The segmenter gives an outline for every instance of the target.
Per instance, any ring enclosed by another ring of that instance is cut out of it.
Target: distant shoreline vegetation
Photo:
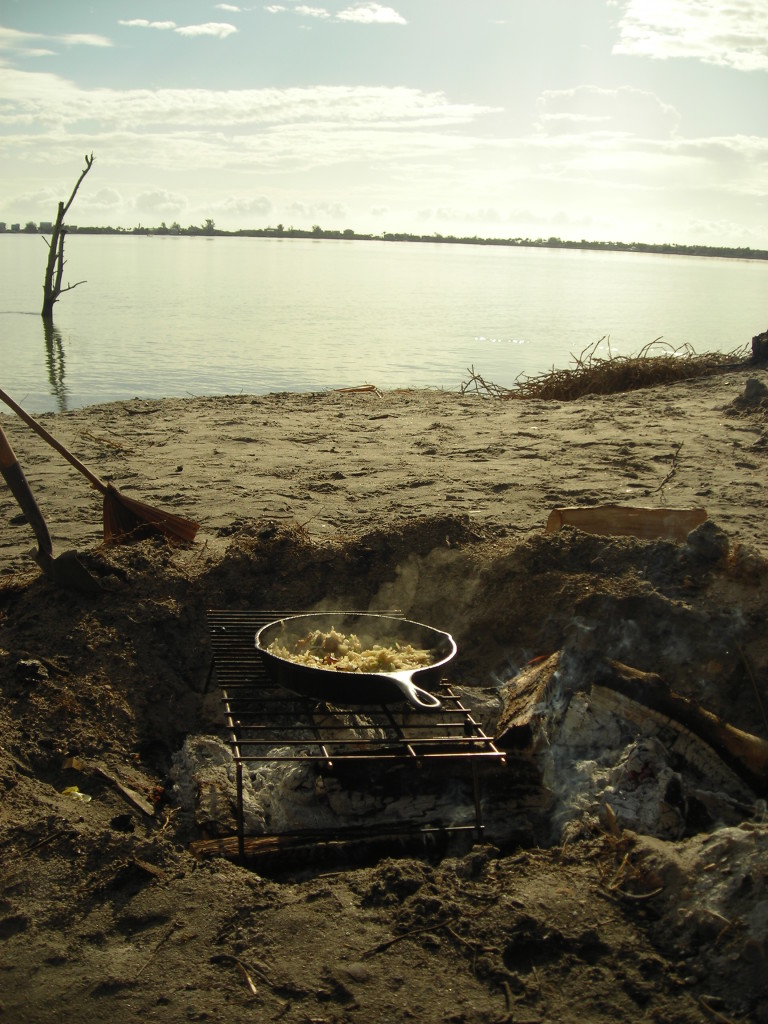
[[[768,260],[768,251],[743,247],[692,245],[679,244],[577,240],[565,240],[555,236],[547,238],[493,238],[444,235],[437,233],[426,235],[404,232],[387,232],[380,234],[358,233],[351,229],[323,229],[318,224],[309,229],[278,226],[230,231],[216,228],[213,220],[207,220],[202,226],[191,225],[185,229],[175,222],[169,226],[164,222],[159,227],[147,227],[140,225],[131,229],[108,227],[66,226],[67,233],[109,235],[237,237],[298,238],[362,241],[371,241],[501,246],[532,248],[577,249],[601,251],[632,252],[758,260]],[[24,228],[13,224],[9,232],[0,224],[0,233],[13,234],[48,233],[51,226],[45,223],[28,222]]]

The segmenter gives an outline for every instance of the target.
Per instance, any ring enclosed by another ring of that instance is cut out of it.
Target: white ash
[[[173,782],[172,795],[179,803],[186,824],[218,833],[233,831],[237,816],[236,763],[230,747],[216,736],[188,736],[180,750],[173,757],[170,775]],[[250,833],[261,833],[265,831],[263,814],[253,798],[251,780],[244,771],[243,776],[243,802],[245,830]]]
[[[589,692],[567,693],[568,686],[559,686],[541,710],[537,725],[538,757],[543,784],[553,793],[550,841],[556,842],[578,830],[579,824],[616,819],[620,827],[673,841],[685,835],[693,806],[699,807],[715,826],[735,824],[755,814],[756,801],[753,791],[733,773],[704,741],[668,718],[609,689],[594,684]]]
[[[470,781],[448,777],[438,787],[416,786],[390,788],[382,782],[352,786],[332,774],[319,774],[314,759],[303,761],[277,760],[302,750],[276,747],[264,754],[264,760],[243,764],[243,812],[245,832],[249,835],[278,834],[302,830],[327,831],[346,826],[373,824],[394,824],[406,821],[428,824],[436,822],[452,826],[475,823]],[[211,736],[190,736],[172,760],[173,797],[178,801],[189,824],[218,835],[232,833],[235,829],[237,804],[235,757],[225,741]],[[419,771],[420,778],[428,773]]]

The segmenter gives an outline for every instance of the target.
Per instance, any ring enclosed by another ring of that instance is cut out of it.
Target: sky
[[[0,222],[52,221],[85,165],[85,153],[96,158],[66,219],[72,224],[121,227],[204,224],[228,230],[274,226],[508,238],[559,238],[768,248],[768,3],[764,0],[395,0],[282,0],[249,4],[182,0],[0,0]]]

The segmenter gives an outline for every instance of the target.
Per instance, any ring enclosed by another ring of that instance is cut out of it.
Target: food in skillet
[[[328,631],[312,630],[288,648],[275,639],[266,649],[274,655],[301,665],[347,672],[376,673],[415,669],[429,665],[435,660],[433,652],[396,641],[387,646],[374,643],[366,648],[355,634],[346,635],[332,628]]]

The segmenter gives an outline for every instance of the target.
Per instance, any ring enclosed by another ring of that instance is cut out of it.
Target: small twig
[[[381,397],[381,393],[375,385],[369,384],[365,384],[365,385],[337,388],[333,390],[337,393],[375,393]]]
[[[501,986],[504,992],[507,1012],[511,1012],[514,1006],[515,1001],[508,981],[504,980],[501,981]]]
[[[181,809],[180,807],[166,809],[164,819],[159,832],[163,833],[173,824]]]
[[[283,1013],[288,1004],[278,996],[274,990],[275,986],[263,971],[251,965],[247,966],[238,958],[230,954],[217,954],[210,958],[210,963],[231,963],[237,968],[252,996],[259,994],[251,975],[255,975],[272,993],[274,997],[280,1002]]]
[[[77,281],[75,284],[68,284],[59,290],[59,294],[63,294],[71,290],[73,290],[80,285],[87,282],[87,280]]]
[[[698,997],[698,1005],[718,1024],[735,1024],[735,1022],[730,1018],[720,1013],[707,1003],[703,997]]]
[[[680,441],[673,456],[671,468],[663,480],[654,490],[654,492],[662,491],[666,484],[670,481],[677,471],[677,463],[680,452],[683,446],[683,442]]]
[[[136,973],[136,977],[142,974],[146,968],[154,959],[159,949],[170,937],[176,929],[181,926],[175,920],[166,930],[157,942],[148,958]]]
[[[476,954],[480,952],[487,953],[498,952],[498,947],[490,947],[485,945],[479,941],[466,939],[459,935],[450,924],[447,922],[439,927],[444,929],[458,944],[466,947]]]
[[[98,444],[103,444],[125,453],[131,453],[132,449],[128,448],[120,443],[112,440],[106,437],[96,435],[91,430],[81,430],[81,436]]]
[[[228,954],[222,954],[211,957],[211,963],[230,963],[234,965],[242,976],[245,984],[252,996],[256,996],[258,993],[255,985],[245,965],[235,956]]]
[[[362,953],[362,958],[366,959],[384,951],[404,939],[428,932],[433,932],[450,924],[450,921],[444,921],[414,929],[401,933],[394,937],[381,943],[374,947]]]
[[[252,996],[257,996],[257,989],[246,968],[239,960],[235,960],[235,964],[241,975],[248,989]]]
[[[26,855],[59,838],[68,834],[66,830],[60,830],[49,835],[39,840],[26,848],[23,852]]]
[[[619,886],[629,862],[629,853],[626,853],[619,867],[614,874],[613,878],[608,885],[608,889],[611,891],[616,890]]]
[[[548,1000],[545,994],[538,974],[535,965],[531,965],[531,970],[537,986],[539,996],[544,1003],[546,1008]]]
[[[650,899],[658,895],[663,891],[663,887],[659,887],[656,889],[646,893],[631,893],[616,886],[611,889],[618,895],[625,898],[637,901],[641,901]]]

